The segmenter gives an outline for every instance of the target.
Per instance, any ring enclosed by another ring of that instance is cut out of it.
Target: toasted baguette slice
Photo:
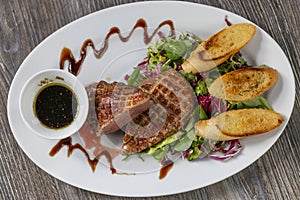
[[[241,24],[236,24],[223,29],[217,33],[213,35],[203,42],[193,51],[188,59],[184,62],[182,66],[185,71],[194,73],[199,72],[204,72],[209,70],[221,64],[227,60],[230,56],[236,53],[249,42],[254,35],[256,31],[256,27],[254,25],[247,23],[239,23]]]
[[[200,121],[195,124],[195,134],[204,138],[212,140],[223,141],[237,139],[259,134],[267,132],[279,127],[284,120],[282,116],[275,111],[253,108],[249,109],[233,110],[222,113],[219,115],[210,119]]]
[[[258,96],[262,94],[271,88],[276,82],[278,78],[278,74],[276,70],[271,68],[246,67],[248,68],[236,70],[225,74],[216,79],[210,86],[208,90],[211,95],[215,97],[232,101],[242,101],[249,100]]]

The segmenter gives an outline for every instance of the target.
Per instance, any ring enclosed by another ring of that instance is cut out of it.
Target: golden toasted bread
[[[232,101],[244,101],[249,100],[258,96],[262,94],[271,88],[276,82],[278,78],[278,74],[276,70],[271,68],[248,67],[243,69],[236,70],[225,74],[216,79],[210,86],[208,90],[211,95],[215,97]]]
[[[282,116],[278,113],[274,111],[254,108],[249,109],[230,110],[210,119],[198,121],[195,125],[195,134],[204,138],[212,140],[223,141],[237,139],[259,134],[267,132],[279,127],[284,120]]]
[[[256,31],[256,27],[254,25],[247,23],[239,23],[241,24],[236,24],[223,29],[217,33],[213,35],[203,42],[193,51],[188,59],[184,62],[182,66],[185,71],[194,73],[199,72],[204,72],[209,70],[221,64],[227,60],[230,56],[236,53],[249,42],[254,35]]]

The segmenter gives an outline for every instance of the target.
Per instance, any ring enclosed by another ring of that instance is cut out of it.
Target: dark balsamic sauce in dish
[[[78,60],[76,60],[72,52],[69,48],[65,47],[62,49],[61,54],[59,65],[60,69],[64,69],[67,61],[68,71],[76,76],[80,73],[81,67],[86,57],[87,53],[87,48],[90,47],[93,51],[94,55],[98,60],[102,57],[108,48],[109,39],[112,35],[117,34],[121,42],[127,42],[130,38],[134,31],[138,28],[142,28],[144,32],[143,36],[145,44],[149,44],[160,29],[162,27],[167,25],[170,29],[170,33],[169,36],[171,37],[175,36],[175,32],[174,23],[170,20],[166,20],[161,22],[151,34],[148,33],[148,25],[144,19],[138,19],[136,23],[131,30],[127,36],[123,36],[119,28],[117,27],[112,27],[105,37],[102,47],[98,49],[95,48],[95,45],[91,39],[88,39],[84,41],[80,50],[80,56]],[[85,149],[78,143],[73,145],[71,137],[60,140],[51,150],[49,153],[50,156],[53,156],[57,154],[63,146],[68,146],[68,155],[69,157],[74,149],[78,149],[84,153],[93,172],[94,171],[98,163],[100,157],[105,156],[110,165],[110,169],[112,174],[128,174],[126,173],[118,173],[111,163],[113,159],[120,154],[118,150],[107,147],[101,144],[101,135],[97,134],[90,128],[88,120],[79,131],[80,136],[84,141],[86,149],[94,149],[93,153],[95,158],[91,159],[89,155]],[[163,179],[168,173],[170,171],[174,164],[171,160],[168,160],[162,167],[160,171],[159,179]]]
[[[66,86],[62,84],[55,83],[53,84],[49,84],[40,90],[37,95],[34,102],[34,112],[36,116],[43,125],[49,128],[54,129],[58,129],[66,127],[73,122],[76,115],[77,111],[78,104],[77,99],[73,92]]]

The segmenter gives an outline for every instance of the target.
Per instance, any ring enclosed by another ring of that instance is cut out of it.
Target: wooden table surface
[[[34,47],[54,31],[79,18],[93,12],[110,7],[137,1],[125,0],[46,0],[37,1],[33,0],[0,0],[0,89],[0,107],[1,111],[0,128],[0,199],[113,199],[128,199],[124,197],[117,197],[89,192],[75,187],[56,179],[39,168],[25,155],[15,140],[10,128],[7,117],[7,98],[10,85],[21,63]],[[300,126],[299,121],[300,117],[299,80],[300,68],[300,0],[254,0],[250,1],[240,0],[194,0],[193,2],[205,4],[225,9],[242,16],[257,24],[273,37],[283,50],[291,63],[295,77],[296,85],[296,98],[293,113],[288,125],[282,135],[269,151],[250,166],[233,176],[218,183],[196,190],[171,196],[157,197],[151,199],[233,199],[300,199],[300,150],[299,134]]]

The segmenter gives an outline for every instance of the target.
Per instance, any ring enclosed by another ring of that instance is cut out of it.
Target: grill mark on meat
[[[143,92],[139,89],[118,82],[108,83],[104,81],[100,81],[97,86],[95,94],[95,105],[97,118],[99,122],[100,127],[103,133],[107,134],[112,133],[120,129],[138,115],[143,112],[147,110],[153,103],[149,95]]]
[[[131,154],[140,152],[145,149],[157,143],[176,132],[180,127],[180,122],[177,116],[172,113],[164,108],[161,104],[154,104],[150,109],[150,110],[145,112],[141,114],[126,126],[125,135],[123,139],[122,154]]]
[[[178,131],[180,127],[184,125],[188,121],[189,117],[193,110],[195,105],[195,99],[193,91],[188,83],[181,74],[172,69],[161,73],[154,77],[146,80],[139,85],[139,88],[144,92],[150,95],[153,100],[156,104],[152,106],[150,110],[143,113],[127,125],[125,131],[125,135],[123,139],[122,154],[131,154],[140,152],[150,147]]]
[[[189,117],[192,112],[195,105],[195,100],[194,102],[195,97],[192,89],[189,84],[181,74],[174,70],[170,69],[159,74],[155,77],[147,80],[140,84],[139,88],[144,92],[150,95],[152,99],[153,99],[155,103],[162,104],[164,108],[168,109],[176,115],[179,115],[182,125],[186,123]],[[148,86],[152,84],[152,88]],[[148,85],[145,87],[143,86]]]

